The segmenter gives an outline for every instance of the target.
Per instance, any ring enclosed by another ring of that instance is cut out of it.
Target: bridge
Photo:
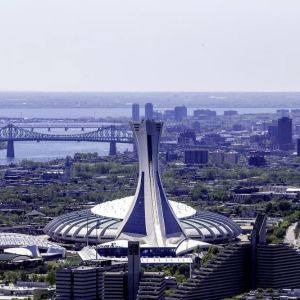
[[[100,123],[102,124],[90,122],[80,123],[73,123],[75,122],[69,123],[19,123],[15,123],[14,121],[14,125],[21,128],[26,129],[31,129],[29,130],[33,131],[36,129],[45,129],[49,131],[51,131],[51,129],[63,129],[68,132],[68,129],[80,129],[81,131],[85,131],[85,129],[99,129],[103,127],[107,127],[112,125],[110,124],[106,124]],[[126,126],[119,124],[114,124],[119,127],[126,128]],[[6,126],[7,125],[0,125],[0,129]]]
[[[94,131],[83,133],[65,135],[67,134],[51,134],[41,133],[26,129],[12,124],[8,124],[0,129],[0,142],[7,142],[7,157],[12,158],[14,157],[14,142],[19,141],[38,141],[36,142],[45,141],[74,141],[79,142],[83,141],[90,142],[103,142],[110,143],[109,155],[116,155],[116,143],[133,143],[133,137],[132,132],[122,127],[117,127],[116,125],[112,125],[104,127],[101,127]]]

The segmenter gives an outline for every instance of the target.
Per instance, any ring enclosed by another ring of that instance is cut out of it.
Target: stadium
[[[54,240],[61,242],[75,243],[76,242],[82,243],[95,244],[113,241],[116,239],[118,230],[122,221],[126,215],[132,202],[134,196],[124,198],[106,202],[97,205],[90,209],[78,211],[59,216],[46,225],[45,230],[48,235]],[[178,202],[170,201],[171,206],[189,238],[196,239],[210,243],[221,243],[233,240],[241,233],[240,227],[229,218],[222,215],[206,211],[197,211],[186,205]]]
[[[207,247],[208,243],[224,243],[234,240],[241,232],[241,228],[230,219],[224,216],[206,211],[197,211],[185,204],[168,200],[162,185],[159,169],[159,144],[163,123],[150,120],[139,122],[132,122],[131,127],[134,135],[139,157],[139,177],[136,192],[134,196],[119,199],[102,203],[90,209],[65,214],[54,219],[43,229],[53,240],[65,243],[73,243],[100,244],[101,251],[107,255],[120,255],[125,254],[120,249],[126,248],[127,241],[139,241],[142,249],[149,254],[149,248],[151,255],[177,255],[191,251],[198,247]],[[109,251],[103,250],[109,248]]]

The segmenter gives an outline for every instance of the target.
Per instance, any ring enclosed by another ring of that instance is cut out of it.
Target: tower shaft
[[[139,177],[137,189],[135,195],[134,200],[127,214],[120,227],[118,237],[128,239],[138,240],[155,247],[163,247],[185,237],[185,234],[167,199],[166,195],[163,188],[159,172],[159,144],[162,131],[163,123],[150,120],[139,122],[135,122],[131,123],[138,151],[139,161]]]

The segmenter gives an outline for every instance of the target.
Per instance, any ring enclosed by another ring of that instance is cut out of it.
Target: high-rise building
[[[235,151],[231,151],[224,153],[226,152],[219,150],[215,150],[217,151],[210,152],[210,155],[212,163],[219,166],[223,164],[224,163],[232,165],[234,165],[238,164],[239,158],[239,153]]]
[[[145,120],[152,120],[153,118],[153,104],[151,103],[146,103],[145,106]]]
[[[278,120],[278,138],[279,148],[286,151],[292,149],[293,144],[292,143],[292,119],[291,119],[288,117],[283,117],[279,119]]]
[[[193,149],[189,150],[185,150],[185,164],[195,164],[204,165],[208,163],[208,150],[204,150]]]
[[[103,275],[103,294],[102,299],[109,300],[123,299],[127,299],[127,296],[128,292],[126,288],[127,273],[122,271],[120,272],[105,272]],[[86,298],[82,298],[80,299],[84,299]]]
[[[161,300],[165,299],[165,297],[164,293],[166,288],[165,275],[163,272],[144,272],[142,275],[137,296],[138,297],[133,299],[142,300],[146,300],[150,299],[157,300]]]
[[[102,280],[103,273],[106,269],[102,267],[78,266],[80,267],[76,267],[62,268],[57,270],[56,275],[56,289],[57,299],[62,300],[68,300],[91,299],[98,299],[102,294],[102,286],[103,278]]]
[[[140,117],[139,111],[140,109],[140,107],[138,103],[134,103],[133,105],[132,103],[132,121],[139,121]]]
[[[297,141],[297,156],[300,156],[300,138],[298,138]]]
[[[131,299],[136,299],[139,286],[140,277],[141,273],[140,257],[140,251],[139,242],[137,241],[129,241],[128,244],[128,298]]]
[[[278,124],[272,124],[268,126],[268,133],[269,137],[273,144],[277,144],[278,142]]]
[[[127,274],[126,270],[127,266],[126,264],[119,263],[112,265],[107,265],[101,266],[97,265],[81,266],[72,266],[59,268],[56,272],[56,299],[61,300],[79,300],[84,299],[88,300],[97,299],[123,299],[122,297],[127,298]],[[122,296],[119,298],[116,296]]]
[[[179,122],[186,118],[187,118],[187,107],[183,105],[184,106],[176,106],[174,110],[175,112],[175,120]]]

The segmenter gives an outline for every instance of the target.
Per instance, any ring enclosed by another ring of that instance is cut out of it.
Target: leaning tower
[[[118,239],[136,240],[151,247],[163,247],[175,245],[180,241],[186,238],[185,233],[171,207],[164,191],[159,172],[159,144],[162,131],[163,123],[150,120],[144,120],[140,122],[132,122],[131,125],[135,139],[138,152],[139,162],[139,178],[134,200],[118,231]]]

